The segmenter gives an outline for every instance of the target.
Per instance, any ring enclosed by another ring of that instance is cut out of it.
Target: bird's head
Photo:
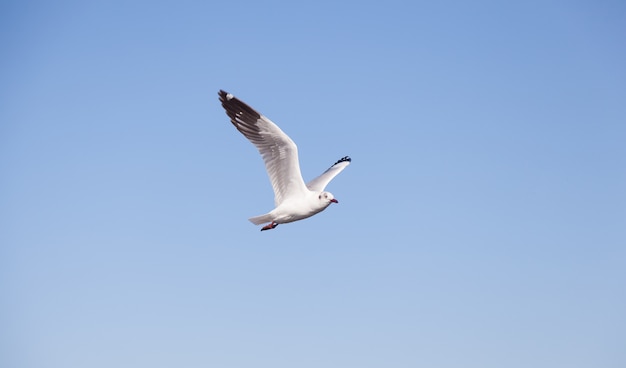
[[[332,193],[328,192],[321,192],[318,197],[320,201],[324,203],[326,205],[330,205],[331,201],[333,203],[338,203],[338,202],[334,197]]]

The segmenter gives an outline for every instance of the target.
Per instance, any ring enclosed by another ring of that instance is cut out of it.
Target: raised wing
[[[290,196],[304,196],[307,190],[301,175],[296,144],[274,123],[231,94],[221,90],[218,94],[222,105],[234,126],[249,140],[257,147],[264,161],[275,195],[275,205],[277,206]]]
[[[307,188],[312,191],[319,192],[323,191],[330,181],[350,164],[352,158],[345,156],[339,160],[323,173],[321,175],[307,183]]]

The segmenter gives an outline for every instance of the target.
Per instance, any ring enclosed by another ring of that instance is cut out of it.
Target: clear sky
[[[623,1],[241,1],[3,1],[0,13],[0,366],[13,368],[196,367],[442,367],[626,367],[626,6]],[[273,194],[258,152],[229,122],[217,99],[218,89],[229,91],[276,122],[299,146],[304,179],[312,179],[345,154],[354,161],[327,187],[340,202],[315,217],[262,233],[246,219],[273,209]]]

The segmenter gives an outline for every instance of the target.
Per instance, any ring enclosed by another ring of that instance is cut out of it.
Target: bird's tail
[[[259,225],[267,223],[272,221],[272,216],[269,212],[268,214],[266,214],[249,218],[249,221],[256,225]]]

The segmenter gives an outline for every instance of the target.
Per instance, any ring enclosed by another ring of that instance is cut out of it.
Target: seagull
[[[259,151],[263,159],[275,196],[275,209],[263,215],[253,217],[248,220],[256,225],[269,224],[262,227],[261,231],[273,229],[280,224],[292,222],[308,218],[324,210],[332,203],[339,203],[332,194],[324,190],[330,181],[350,164],[351,158],[347,156],[340,159],[318,177],[305,184],[300,170],[297,145],[277,125],[231,94],[221,90],[218,94],[221,103],[232,123]]]

